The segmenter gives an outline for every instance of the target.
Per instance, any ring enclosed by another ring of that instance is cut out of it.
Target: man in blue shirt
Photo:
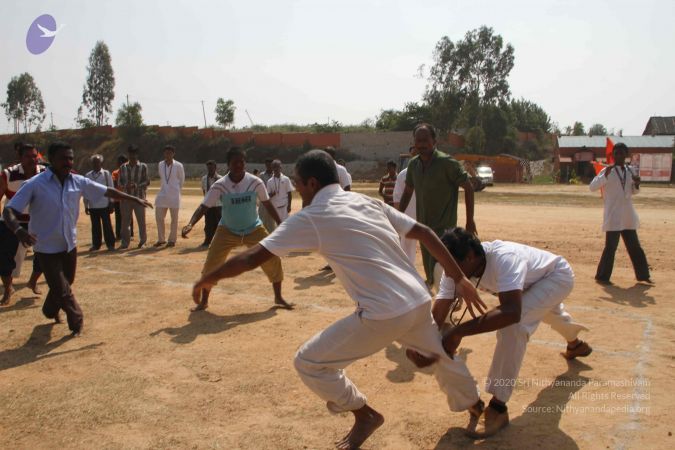
[[[76,228],[79,212],[81,196],[93,203],[105,196],[112,198],[133,201],[146,207],[153,206],[148,202],[95,182],[80,175],[71,173],[74,159],[74,151],[68,144],[57,142],[50,145],[48,152],[51,165],[49,169],[27,181],[6,206],[3,212],[3,218],[8,228],[15,233],[19,241],[26,246],[34,246],[34,251],[43,269],[49,289],[43,308],[43,315],[60,323],[59,314],[61,308],[66,313],[68,324],[73,336],[80,336],[83,324],[83,314],[71,290],[75,275],[77,255],[76,242]],[[31,217],[27,231],[21,227],[16,216],[30,206]]]

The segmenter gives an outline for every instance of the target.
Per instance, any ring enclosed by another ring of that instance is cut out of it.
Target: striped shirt
[[[16,193],[24,182],[30,178],[30,177],[25,174],[22,164],[16,164],[2,171],[0,175],[4,180],[7,187],[5,194],[8,200],[9,201]],[[26,210],[23,214],[19,214],[17,218],[20,223],[29,223],[30,217]],[[46,168],[41,165],[37,165],[36,174],[43,172]]]
[[[386,175],[381,178],[380,183],[380,188],[383,194],[383,199],[386,204],[393,206],[393,195],[397,177],[396,175],[390,176]]]
[[[119,167],[119,185],[120,189],[130,195],[145,199],[147,187],[150,183],[147,166],[145,163],[139,162],[135,165],[131,166],[128,162]],[[134,188],[130,188],[130,184],[135,184]]]

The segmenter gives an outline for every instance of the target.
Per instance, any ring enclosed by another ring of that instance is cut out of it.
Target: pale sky
[[[512,95],[539,103],[562,128],[578,120],[587,127],[598,122],[629,135],[640,135],[650,115],[675,115],[675,0],[563,1],[424,0],[415,2],[368,0],[232,1],[35,1],[3,0],[0,22],[0,100],[6,101],[6,87],[12,76],[29,71],[42,91],[48,115],[43,127],[48,128],[50,112],[58,128],[72,128],[82,94],[88,56],[98,39],[109,45],[116,82],[114,112],[127,97],[142,104],[145,124],[204,126],[201,99],[205,102],[208,125],[215,123],[214,107],[218,97],[231,98],[236,104],[235,126],[248,126],[247,110],[256,124],[327,122],[328,118],[351,125],[376,116],[381,109],[400,108],[408,101],[420,101],[427,81],[416,76],[418,66],[431,63],[434,46],[444,34],[456,42],[468,31],[486,24],[515,47],[515,66],[509,78]],[[35,56],[26,49],[26,33],[32,21],[41,14],[51,14],[58,24],[65,24],[46,53]],[[11,125],[0,111],[0,133],[11,132]]]

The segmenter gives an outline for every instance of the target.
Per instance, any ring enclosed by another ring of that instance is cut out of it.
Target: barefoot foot
[[[5,289],[2,299],[0,301],[0,305],[4,306],[9,305],[11,298],[15,291],[13,287],[10,287]]]
[[[42,291],[38,288],[37,284],[30,284],[30,282],[27,286],[33,293],[37,295],[41,295],[42,293]]]
[[[384,417],[373,409],[366,405],[360,409],[353,412],[355,418],[355,422],[352,428],[348,434],[336,444],[336,448],[343,450],[356,450],[372,435],[374,431],[384,423]]]
[[[192,312],[194,312],[206,310],[209,307],[208,302],[201,302],[194,307],[189,310]]]
[[[286,302],[284,299],[279,297],[280,298],[275,298],[274,304],[278,307],[284,309],[292,310],[295,306],[295,304]]]

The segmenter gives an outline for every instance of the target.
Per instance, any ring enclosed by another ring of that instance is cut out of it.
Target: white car
[[[487,166],[479,166],[476,170],[476,175],[481,181],[483,185],[490,186],[494,186],[494,172],[491,167]]]

